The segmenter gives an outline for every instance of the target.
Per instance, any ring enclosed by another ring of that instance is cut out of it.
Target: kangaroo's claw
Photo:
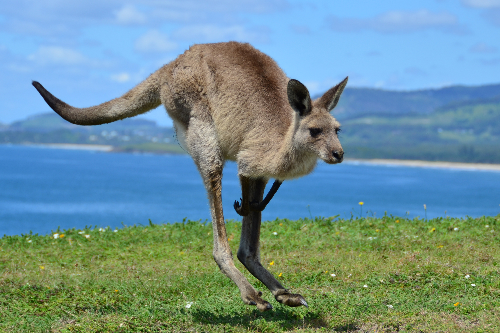
[[[284,290],[275,294],[275,299],[279,302],[286,305],[293,307],[301,306],[302,305],[308,307],[308,305],[304,298],[304,297],[299,294],[292,294],[287,291],[289,290]]]
[[[242,297],[245,303],[249,305],[256,305],[258,310],[262,312],[265,311],[273,309],[272,305],[268,302],[261,298],[262,292],[259,291],[258,293],[253,292],[253,295],[247,295],[246,297]]]
[[[237,213],[241,216],[247,216],[250,212],[249,207],[243,207],[238,200],[236,200],[233,205],[234,208]],[[242,201],[241,197],[240,200]]]

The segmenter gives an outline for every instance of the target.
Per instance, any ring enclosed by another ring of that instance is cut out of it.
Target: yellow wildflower
[[[282,276],[282,273],[281,273],[277,276],[280,277]]]
[[[362,202],[359,202],[360,207],[361,206],[364,205],[364,202],[360,201]]]
[[[459,305],[460,303],[461,302],[458,302],[454,303],[454,305],[455,307]]]
[[[274,261],[272,261],[268,264],[271,266],[274,265]]]
[[[435,231],[436,229],[437,228],[432,228],[429,232],[431,233]]]

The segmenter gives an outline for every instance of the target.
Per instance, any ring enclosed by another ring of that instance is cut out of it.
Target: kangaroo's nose
[[[332,154],[339,162],[343,160],[343,157],[344,153],[345,152],[341,151],[336,150],[335,152],[334,150]]]

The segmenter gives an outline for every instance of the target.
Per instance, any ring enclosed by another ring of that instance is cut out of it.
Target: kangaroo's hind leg
[[[263,311],[272,309],[271,304],[260,297],[262,293],[255,290],[240,271],[235,267],[231,250],[228,243],[222,207],[221,190],[222,171],[224,162],[216,139],[217,137],[211,121],[211,119],[204,119],[208,113],[200,114],[193,112],[189,124],[189,128],[187,134],[187,143],[189,151],[195,162],[203,179],[208,195],[212,218],[213,234],[214,240],[213,255],[215,260],[222,272],[232,280],[239,288],[243,301],[247,304],[252,305],[256,305],[259,310]]]
[[[268,271],[260,264],[260,254],[259,245],[261,218],[261,211],[250,211],[248,215],[243,217],[240,245],[237,256],[240,261],[255,277],[265,284],[268,289],[272,292],[278,302],[294,307],[302,305],[307,306],[305,299],[300,294],[292,294],[280,284],[280,282]],[[246,178],[249,202],[261,202],[262,200],[267,180],[261,179],[250,179]]]

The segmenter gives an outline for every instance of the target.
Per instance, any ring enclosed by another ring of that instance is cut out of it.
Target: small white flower
[[[367,288],[368,288],[368,286],[366,284],[362,287]]]
[[[332,273],[331,275],[332,277],[336,277],[336,274]]]
[[[59,234],[58,233],[54,233],[56,234],[53,234],[53,238],[55,239],[59,238]]]
[[[471,284],[471,286],[475,287],[477,285],[475,284]]]
[[[465,275],[465,278],[468,279],[470,278],[470,275],[466,274],[468,275]]]
[[[184,306],[188,309],[192,306],[193,302],[187,302],[186,306]]]
[[[91,235],[87,234],[83,236],[88,239],[89,238],[91,237],[89,236]]]
[[[457,231],[460,229],[457,227],[456,227],[452,230]]]
[[[28,243],[32,243],[32,240],[30,239],[27,240]]]
[[[97,229],[101,232],[104,232],[106,230],[102,228]]]
[[[112,232],[118,232],[118,230],[116,229]]]
[[[352,275],[353,274],[349,274],[348,277],[351,277]]]
[[[84,231],[79,231],[78,234],[84,234]]]
[[[489,228],[489,225],[485,225],[486,228]]]
[[[273,235],[278,235],[278,233],[277,232],[273,232]]]
[[[393,308],[393,305],[387,305],[388,308],[391,309]]]

